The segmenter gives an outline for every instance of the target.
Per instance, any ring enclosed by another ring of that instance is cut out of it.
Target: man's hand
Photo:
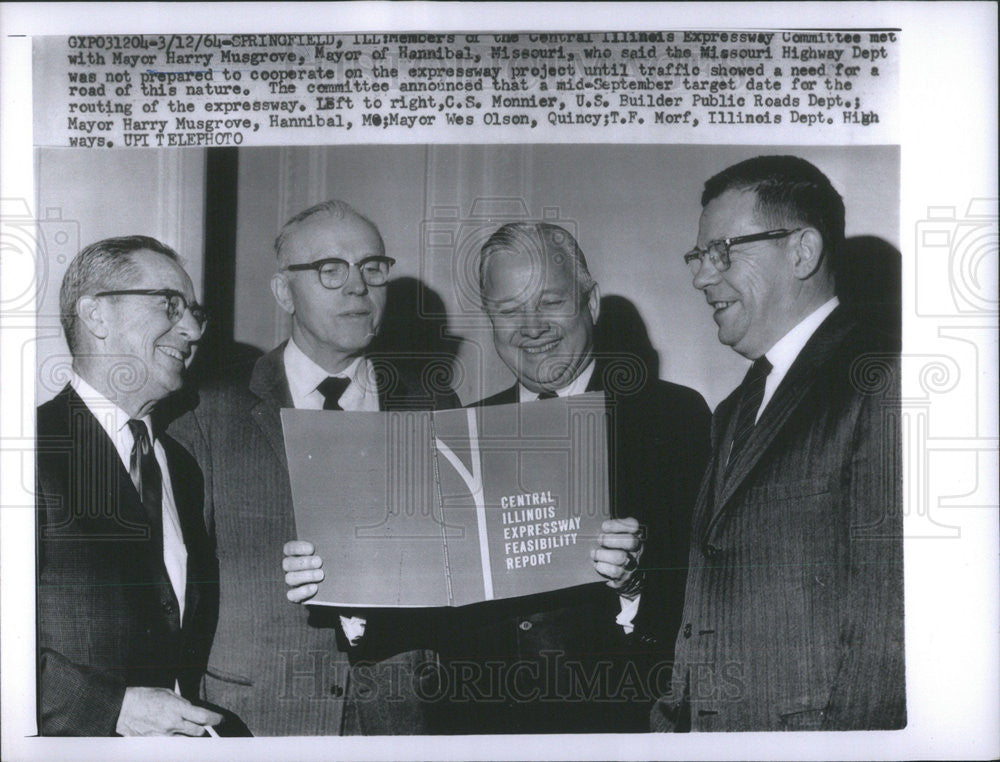
[[[207,726],[215,726],[224,718],[218,713],[193,705],[187,700],[166,688],[152,687],[127,687],[115,731],[122,736],[149,736],[172,735],[203,736]]]
[[[599,546],[591,550],[591,555],[596,571],[607,580],[607,585],[627,597],[634,597],[639,591],[639,578],[635,576],[639,559],[643,550],[643,542],[640,525],[637,519],[630,517],[622,519],[614,519],[603,522],[601,528],[602,533],[599,537]]]
[[[318,589],[318,583],[324,579],[324,572],[322,568],[323,561],[321,557],[315,554],[315,548],[311,543],[304,541],[289,541],[284,546],[284,556],[282,566],[285,573],[285,581],[289,588],[286,595],[289,600],[296,603],[301,603],[313,597]]]

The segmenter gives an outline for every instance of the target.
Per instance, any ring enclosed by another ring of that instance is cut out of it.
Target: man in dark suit
[[[498,673],[485,669],[473,683],[488,699],[468,702],[467,732],[617,732],[646,729],[648,710],[656,696],[656,682],[667,682],[671,646],[681,608],[691,508],[708,453],[709,408],[694,390],[647,376],[649,371],[632,353],[605,353],[595,358],[593,337],[600,310],[600,294],[577,242],[567,230],[550,223],[510,223],[497,230],[481,248],[480,283],[483,306],[491,321],[496,351],[518,380],[513,386],[476,404],[527,403],[542,398],[602,391],[607,398],[612,517],[592,554],[596,570],[608,580],[567,590],[488,603],[457,610],[448,652],[452,666],[502,665]]]
[[[37,550],[38,724],[42,735],[202,735],[223,716],[190,703],[196,697],[215,620],[217,572],[203,521],[200,472],[184,449],[152,426],[150,414],[160,401],[181,387],[182,374],[204,329],[204,313],[195,301],[192,284],[172,249],[144,235],[102,240],[84,249],[70,264],[60,290],[61,318],[73,360],[72,381],[52,400],[39,407],[37,421]]]
[[[835,297],[836,258],[844,237],[844,204],[826,176],[810,163],[790,155],[753,158],[722,171],[705,184],[697,247],[684,256],[714,313],[720,341],[754,362],[741,386],[717,408],[712,423],[712,457],[695,508],[686,597],[671,688],[651,713],[653,730],[716,730],[893,729],[905,725],[898,359],[891,342],[856,322]]]
[[[220,567],[220,622],[211,650],[205,682],[206,698],[234,710],[256,735],[308,735],[425,733],[427,705],[415,695],[415,668],[436,656],[428,650],[425,620],[413,612],[341,612],[318,609],[308,612],[288,602],[281,576],[282,547],[296,532],[279,409],[283,407],[363,411],[457,407],[455,395],[437,390],[398,364],[365,355],[379,327],[386,304],[386,283],[393,260],[386,256],[378,228],[342,201],[328,201],[305,210],[287,221],[275,243],[278,269],[270,284],[278,305],[292,316],[291,338],[257,361],[248,384],[228,383],[201,390],[196,407],[173,424],[171,430],[193,453],[205,472],[207,504],[214,527]],[[313,552],[310,543],[291,542],[291,556]]]

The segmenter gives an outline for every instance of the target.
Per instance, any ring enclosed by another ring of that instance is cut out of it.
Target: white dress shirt
[[[306,409],[323,410],[325,399],[317,387],[329,376],[351,379],[350,383],[337,402],[344,411],[378,412],[380,408],[377,386],[373,369],[369,360],[360,356],[339,373],[331,374],[306,355],[290,338],[284,352],[285,371],[293,404],[296,409]],[[357,646],[365,632],[366,622],[365,618],[340,616],[341,626],[350,645]]]
[[[759,420],[762,413],[790,368],[806,344],[825,319],[839,306],[839,299],[835,296],[807,316],[788,332],[764,354],[773,367],[766,379],[764,393],[755,421]]]
[[[339,399],[340,407],[346,411],[357,411],[378,412],[380,408],[375,374],[370,362],[365,358],[358,356],[345,369],[332,375],[310,358],[290,338],[284,352],[284,364],[293,406],[297,409],[309,409],[322,410],[324,405],[324,396],[317,388],[326,378],[331,376],[350,379],[350,383]]]
[[[161,444],[153,436],[149,415],[140,419],[146,427],[153,446],[154,456],[161,472],[162,492],[163,559],[170,582],[178,603],[180,620],[183,621],[185,602],[187,553],[174,499],[167,460]],[[129,471],[134,438],[127,424],[131,416],[98,392],[75,372],[70,382],[71,386],[103,428],[113,443],[125,469]]]
[[[569,384],[555,391],[556,395],[561,398],[585,393],[595,369],[595,361],[591,360],[581,373]],[[641,595],[637,595],[633,600],[620,595],[619,598],[621,611],[616,618],[616,623],[621,626],[626,634],[632,633],[634,627],[632,623],[638,611]],[[539,393],[529,389],[522,384],[518,382],[518,398],[521,403],[539,400]]]

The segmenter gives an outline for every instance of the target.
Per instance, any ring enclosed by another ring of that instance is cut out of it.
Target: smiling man
[[[550,224],[509,224],[496,231],[483,247],[480,264],[481,299],[493,326],[494,345],[499,356],[527,391],[526,397],[543,393],[555,393],[580,378],[593,362],[593,336],[600,309],[600,292],[575,241],[566,230]]]
[[[202,334],[206,317],[194,298],[193,286],[173,250],[148,236],[105,239],[87,247],[70,263],[60,291],[61,320],[73,359],[72,381],[52,400],[39,407],[37,425],[39,730],[42,735],[200,735],[223,716],[194,705],[213,627],[217,580],[215,564],[203,522],[200,471],[185,451],[152,425],[151,413],[164,398],[181,388],[183,373]]]
[[[539,399],[602,391],[608,408],[611,517],[591,554],[596,574],[594,584],[546,594],[480,604],[458,611],[448,652],[453,684],[461,677],[485,699],[468,703],[465,732],[619,732],[645,730],[657,683],[668,675],[671,646],[680,614],[690,513],[707,454],[709,410],[701,396],[691,389],[650,377],[638,358],[622,350],[595,354],[594,339],[602,298],[578,243],[566,229],[550,223],[518,222],[502,226],[482,245],[479,270],[482,305],[492,324],[495,350],[516,379],[513,386],[477,404],[531,403]]]
[[[232,382],[201,390],[197,407],[170,427],[192,452],[206,473],[206,501],[214,527],[220,567],[221,609],[205,680],[206,698],[236,711],[255,735],[316,735],[426,733],[429,705],[414,693],[417,666],[436,657],[423,647],[431,640],[420,613],[309,611],[288,602],[281,574],[284,543],[297,535],[280,417],[280,408],[361,411],[457,407],[457,399],[387,359],[365,355],[382,322],[392,260],[375,225],[342,201],[330,200],[301,211],[283,226],[275,242],[277,269],[270,283],[278,307],[291,316],[291,337],[256,362],[248,385]],[[309,554],[314,549],[308,542],[292,542],[290,554]],[[337,484],[330,484],[331,508],[336,508]],[[330,556],[326,573],[337,573]]]
[[[899,463],[899,358],[892,341],[859,323],[835,296],[836,267],[844,238],[845,204],[826,176],[809,162],[793,156],[766,156],[740,162],[705,182],[697,244],[684,258],[717,323],[719,341],[753,362],[742,384],[716,409],[712,424],[712,455],[695,510],[683,620],[677,643],[672,688],[652,712],[652,729],[724,731],[891,729],[905,725],[902,560],[902,511]]]

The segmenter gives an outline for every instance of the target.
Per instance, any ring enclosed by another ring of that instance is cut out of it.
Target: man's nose
[[[175,328],[190,342],[197,342],[202,336],[205,328],[195,319],[190,308],[185,308],[180,320],[175,324]]]
[[[348,276],[342,288],[346,292],[352,294],[363,294],[367,292],[368,288],[362,277],[360,268],[353,264],[348,267]]]
[[[520,326],[520,330],[523,335],[533,338],[537,338],[548,330],[548,322],[541,316],[533,312],[524,313]]]
[[[703,289],[713,284],[718,283],[721,277],[719,271],[706,255],[699,260],[698,268],[694,271],[693,286],[697,289]]]

